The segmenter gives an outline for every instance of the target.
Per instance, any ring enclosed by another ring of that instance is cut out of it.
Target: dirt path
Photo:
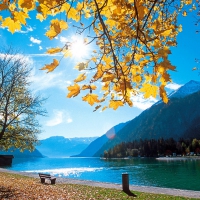
[[[175,189],[167,188],[154,187],[140,186],[136,186],[130,185],[130,190],[135,191],[145,192],[150,193],[160,194],[164,194],[176,196],[180,196],[192,198],[196,198],[200,199],[200,191],[184,190]],[[83,180],[78,180],[66,178],[60,178],[58,177],[56,181],[56,183],[71,184],[78,184],[92,186],[97,187],[108,188],[112,188],[120,190],[122,190],[122,185],[120,184],[114,184],[108,183],[98,182]],[[29,173],[25,172],[13,171],[2,168],[0,168],[0,172],[6,172],[10,173],[19,174],[31,177],[38,178],[38,174]]]

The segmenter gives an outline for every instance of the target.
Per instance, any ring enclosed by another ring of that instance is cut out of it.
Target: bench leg
[[[55,184],[56,179],[52,179],[51,182],[51,184]]]
[[[41,178],[41,183],[45,183],[45,178]]]

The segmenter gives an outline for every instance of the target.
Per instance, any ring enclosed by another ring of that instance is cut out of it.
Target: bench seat
[[[55,184],[56,178],[57,177],[54,177],[49,174],[39,173],[39,176],[41,180],[41,183],[45,183],[45,179],[49,179],[51,182],[51,184]]]

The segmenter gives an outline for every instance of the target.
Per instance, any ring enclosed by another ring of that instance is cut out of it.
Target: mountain
[[[186,96],[194,93],[198,91],[200,91],[200,82],[192,80],[190,81],[183,86],[181,87],[177,90],[170,94],[169,96],[170,100],[172,98],[182,98]]]
[[[117,133],[116,137],[112,140],[108,140],[99,150],[94,156],[100,156],[103,152],[124,141],[126,142],[135,140],[146,139],[155,139],[162,138],[166,139],[171,137],[177,140],[182,137],[185,138],[195,138],[200,139],[200,108],[199,104],[200,96],[200,82],[194,81],[190,81],[175,92],[169,96],[169,100],[168,104],[164,104],[163,102],[157,103],[148,109],[144,111],[137,117],[132,120]]]
[[[82,151],[93,141],[98,137],[94,137],[76,138],[66,138],[62,136],[54,136],[40,141],[40,146],[39,144],[36,148],[44,155],[48,157],[67,157],[78,154]]]
[[[106,142],[110,139],[108,138],[112,139],[116,135],[118,131],[124,127],[128,122],[124,123],[121,123],[115,126],[110,129],[103,135],[92,142],[91,143],[90,145],[79,154],[72,157],[92,157]]]
[[[17,149],[13,151],[9,150],[10,151],[0,151],[0,155],[13,155],[15,159],[16,158],[23,158],[38,157],[45,157],[36,149],[32,152],[31,152],[27,150],[26,150],[23,152],[21,152]]]

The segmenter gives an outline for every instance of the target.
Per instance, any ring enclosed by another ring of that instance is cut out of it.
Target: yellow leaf
[[[115,75],[113,74],[105,74],[104,76],[103,74],[102,82],[112,81],[115,77]]]
[[[82,97],[82,100],[87,102],[92,106],[94,103],[98,103],[99,102],[98,97],[98,95],[94,94],[87,94],[86,96]]]
[[[152,78],[149,74],[145,74],[144,78],[145,76],[145,82],[149,82],[153,79]]]
[[[163,73],[161,78],[160,82],[164,84],[170,81],[171,81],[170,76],[168,73]]]
[[[36,16],[36,19],[39,19],[41,23],[44,19],[45,19],[43,15],[40,13],[39,12]]]
[[[158,89],[158,86],[149,84],[150,83],[144,83],[142,88],[139,90],[144,93],[144,98],[149,98],[151,96],[155,98],[156,98]]]
[[[8,8],[7,4],[3,3],[1,4],[0,5],[0,11],[2,11],[8,9]]]
[[[153,74],[152,77],[152,82],[155,83],[157,82],[157,77],[158,79],[157,75]]]
[[[106,91],[110,90],[109,89],[110,82],[107,82],[103,84],[102,89],[102,90]]]
[[[19,0],[18,2],[19,8],[25,8],[23,9],[33,10],[34,9],[34,5],[35,1],[31,0]]]
[[[119,100],[111,100],[109,106],[109,107],[114,109],[114,110],[118,109],[119,106],[123,106],[123,102]]]
[[[42,70],[48,70],[47,73],[51,72],[59,65],[59,61],[56,59],[55,59],[52,61],[54,62],[48,65],[44,65],[46,66],[41,69]]]
[[[78,14],[77,10],[72,7],[68,10],[67,15],[67,17],[72,19],[76,21],[79,21],[80,17],[79,12]]]
[[[126,101],[131,108],[133,106],[133,102],[129,99],[131,98],[126,98]]]
[[[94,108],[96,109],[92,111],[94,112],[102,106],[100,105],[99,105]]]
[[[66,88],[70,91],[69,92],[67,96],[69,98],[77,96],[80,92],[80,86],[77,84],[73,85],[75,86],[70,86]]]
[[[62,51],[62,48],[57,47],[55,48],[48,49],[46,53],[51,54],[53,54],[58,53]]]
[[[165,89],[164,90],[164,85],[161,85],[160,88],[160,96],[162,99],[164,103],[168,103],[168,99]]]
[[[20,22],[19,21],[15,21],[9,17],[8,17],[2,22],[2,26],[4,27],[8,27],[9,31],[13,34],[16,30],[20,30],[21,28]]]
[[[92,90],[96,90],[97,87],[94,85],[90,85],[90,86]]]
[[[80,71],[85,69],[87,65],[86,64],[82,62],[83,63],[79,63],[75,68],[79,70]]]
[[[83,85],[81,89],[83,90],[90,89],[90,85]]]
[[[16,4],[14,3],[10,3],[9,6],[9,10],[13,12],[16,10]]]
[[[116,22],[116,21],[111,19],[107,19],[106,22],[106,24],[110,26],[111,27],[115,27],[117,23]]]
[[[187,16],[187,12],[185,11],[183,11],[182,15],[185,16]]]
[[[139,75],[137,75],[133,77],[133,81],[137,83],[140,83],[142,81],[142,77]]]
[[[83,74],[81,74],[73,81],[77,83],[78,82],[80,82],[86,79],[85,73]]]
[[[55,19],[51,21],[50,30],[47,31],[45,35],[51,39],[55,38],[58,34],[60,34],[62,30],[64,30],[68,28],[68,26],[66,22],[62,20]]]
[[[161,66],[165,68],[166,71],[166,69],[170,70],[174,70],[173,71],[177,68],[176,67],[171,65],[170,61],[165,59],[164,61],[160,63],[160,67]]]
[[[193,71],[198,69],[199,68],[195,67],[192,69]]]
[[[166,37],[170,35],[172,31],[172,29],[168,29],[166,30],[159,30],[161,31],[154,30],[155,34],[158,35],[165,36]]]
[[[185,4],[187,5],[192,4],[192,0],[186,0]]]
[[[18,20],[21,24],[26,25],[26,18],[29,18],[28,14],[24,12],[20,11],[22,12],[14,12],[14,18],[16,22]]]
[[[97,62],[97,58],[96,57],[92,57],[91,59],[93,62]]]
[[[135,61],[137,62],[142,58],[145,56],[140,54],[135,54],[134,57]]]
[[[77,9],[76,7],[77,11],[81,11],[84,7],[84,3],[82,2],[80,3],[79,1],[77,4]]]
[[[104,106],[102,109],[103,112],[106,108],[107,110],[107,106]]]
[[[170,52],[169,47],[165,46],[164,46],[162,50],[161,48],[158,52],[159,56],[164,57],[162,58],[167,58],[170,53],[171,55],[171,50]]]
[[[182,25],[179,25],[178,30],[180,32],[182,32]]]
[[[94,85],[83,85],[81,89],[84,90],[88,89],[92,90],[96,90],[97,87]]]

